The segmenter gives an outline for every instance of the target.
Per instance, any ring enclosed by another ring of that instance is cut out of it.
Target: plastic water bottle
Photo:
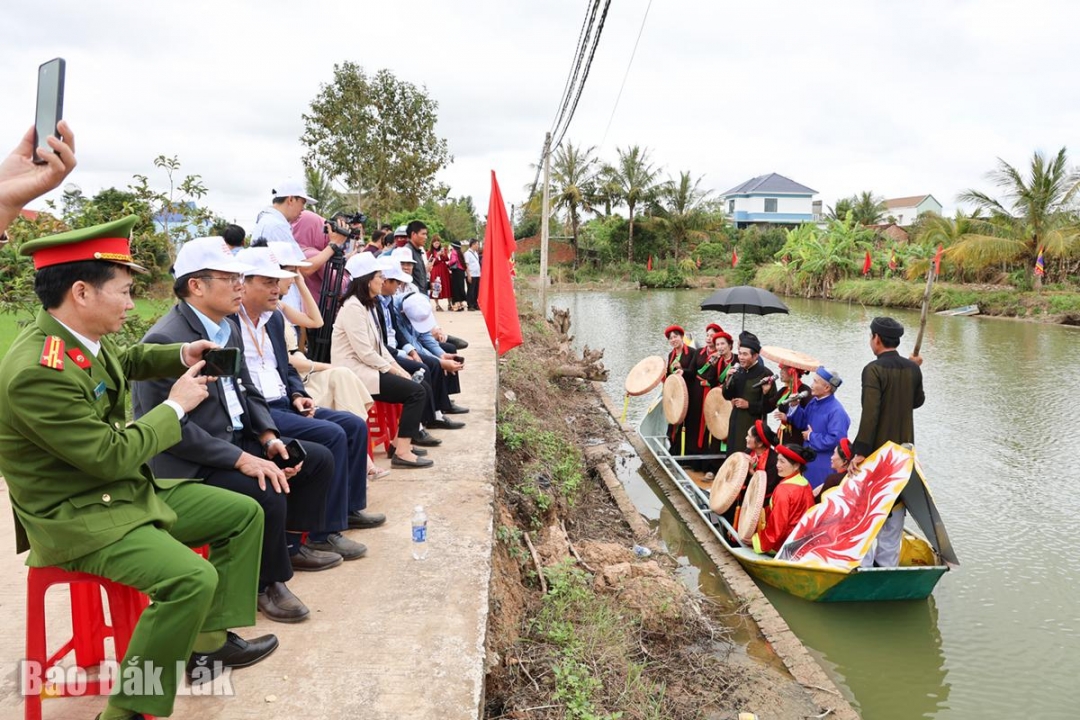
[[[442,284],[441,277],[436,277],[433,282],[432,289],[432,297],[437,298],[441,297]]]
[[[416,560],[426,560],[428,550],[427,539],[427,516],[422,506],[417,505],[414,510],[412,518],[412,557]]]
[[[422,367],[412,374],[412,380],[418,383],[422,383],[425,377],[426,367]]]

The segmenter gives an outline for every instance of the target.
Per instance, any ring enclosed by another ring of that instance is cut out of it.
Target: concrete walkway
[[[389,477],[369,485],[369,508],[389,516],[383,528],[348,533],[369,546],[369,556],[322,573],[298,573],[289,586],[313,611],[310,620],[294,626],[259,620],[257,627],[240,630],[244,637],[273,632],[280,638],[281,648],[263,663],[231,674],[232,697],[179,697],[173,717],[276,720],[316,719],[385,720],[437,718],[468,720],[479,717],[484,677],[484,651],[492,545],[492,509],[495,466],[495,358],[480,312],[436,314],[445,330],[470,342],[458,403],[470,408],[465,429],[433,432],[445,442],[428,455],[437,463],[431,470],[395,469]],[[0,720],[23,718],[17,663],[24,656],[26,556],[14,556],[14,537],[6,486],[1,487],[0,509],[0,576],[7,578],[0,591]],[[92,720],[105,704],[103,698],[61,698],[44,701],[44,719]],[[425,506],[429,519],[429,556],[424,563],[411,558],[411,514],[417,504]],[[50,594],[49,620],[50,650],[67,638],[67,592],[54,589]],[[375,459],[383,468],[390,465],[380,449]]]

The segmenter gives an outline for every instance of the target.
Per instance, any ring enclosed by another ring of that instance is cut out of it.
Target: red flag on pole
[[[872,261],[870,252],[866,250],[866,253],[862,271],[862,275],[866,275],[870,272],[872,265]]]
[[[738,265],[738,258],[737,251],[735,247],[733,247],[731,263],[731,267],[734,268]]]
[[[942,255],[943,249],[943,245],[939,244],[935,255],[933,261],[934,271],[935,275],[940,275],[940,266]]]
[[[895,271],[898,267],[895,251],[894,249],[891,254],[888,266],[890,270]]]
[[[490,337],[500,356],[523,342],[512,278],[512,256],[516,249],[516,244],[495,173],[491,171],[492,186],[484,242],[484,248],[478,302],[485,319]]]
[[[652,257],[651,253],[648,257],[647,266],[647,271],[652,271]]]

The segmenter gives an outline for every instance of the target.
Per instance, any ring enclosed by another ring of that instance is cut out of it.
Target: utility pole
[[[541,217],[540,274],[539,303],[542,316],[546,321],[547,315],[546,297],[547,293],[548,277],[547,272],[548,266],[549,225],[548,221],[550,197],[549,189],[550,169],[550,152],[551,132],[546,134],[543,158],[543,184]]]

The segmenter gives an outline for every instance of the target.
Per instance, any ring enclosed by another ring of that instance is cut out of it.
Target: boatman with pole
[[[897,348],[904,331],[902,324],[890,317],[876,317],[871,324],[870,348],[877,358],[865,366],[862,373],[862,410],[859,428],[852,447],[854,454],[853,463],[857,468],[868,455],[889,440],[898,444],[914,444],[913,410],[923,405],[925,400],[921,370],[917,362],[899,355]],[[878,535],[876,547],[869,552],[863,562],[864,566],[895,567],[899,564],[903,528],[906,512],[899,499]]]

